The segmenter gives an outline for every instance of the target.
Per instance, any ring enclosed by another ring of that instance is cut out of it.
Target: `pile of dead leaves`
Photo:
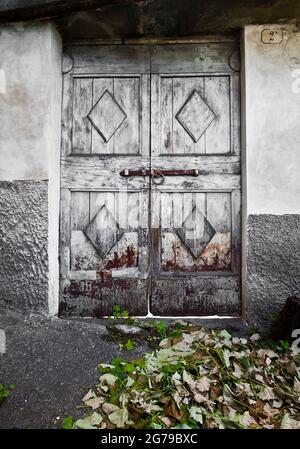
[[[75,422],[73,428],[232,428],[300,428],[300,356],[279,345],[267,344],[256,334],[248,339],[232,337],[227,331],[209,331],[191,326],[186,326],[180,334],[161,340],[159,349],[146,354],[144,358],[130,362],[117,358],[110,364],[101,364],[99,368],[101,373],[99,384],[85,395],[83,402],[91,411],[86,417]]]

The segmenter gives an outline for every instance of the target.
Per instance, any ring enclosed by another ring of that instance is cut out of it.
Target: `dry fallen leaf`
[[[92,398],[95,398],[96,396],[95,392],[91,389],[90,389],[82,399],[82,402],[86,403],[86,401]]]
[[[119,410],[119,407],[114,404],[108,403],[106,402],[102,404],[102,409],[105,414],[109,414],[117,410]]]
[[[89,390],[83,399],[84,404],[92,410],[101,409],[102,416],[96,413],[76,422],[75,427],[88,428],[106,428],[143,427],[172,428],[178,426],[182,428],[192,428],[196,426],[206,428],[300,428],[300,356],[273,343],[271,348],[258,334],[252,336],[249,341],[243,338],[232,337],[228,331],[209,331],[189,325],[182,334],[163,339],[158,349],[148,353],[135,365],[134,361],[99,365],[106,372],[100,378],[98,387]],[[129,365],[130,371],[121,372],[125,365]]]
[[[90,407],[94,410],[98,409],[104,401],[104,398],[102,397],[96,397],[89,399],[85,401],[84,400],[85,405]]]
[[[283,429],[300,429],[300,422],[299,420],[295,420],[292,418],[287,414],[285,414],[281,422],[280,428]]]
[[[259,398],[264,401],[275,399],[276,399],[276,397],[273,388],[270,387],[266,385],[262,387],[261,390],[258,395]]]

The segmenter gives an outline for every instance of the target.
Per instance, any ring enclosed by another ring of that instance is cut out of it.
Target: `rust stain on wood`
[[[162,270],[169,272],[182,272],[189,273],[187,272],[216,271],[231,271],[231,247],[230,232],[222,232],[224,233],[219,233],[215,240],[213,239],[210,241],[198,259],[192,258],[190,254],[188,254],[179,240],[174,240],[172,243],[172,257],[168,251],[168,258],[163,257]]]
[[[122,268],[136,267],[138,263],[138,255],[136,249],[132,246],[127,246],[126,252],[124,254],[120,254],[116,251],[115,250],[113,259],[108,261],[105,265],[105,269],[108,270]]]

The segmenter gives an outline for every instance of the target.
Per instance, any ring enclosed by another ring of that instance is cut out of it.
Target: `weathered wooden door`
[[[231,60],[236,59],[236,44],[217,44],[138,46],[115,46],[69,47],[65,59],[69,65],[64,76],[63,122],[61,173],[61,238],[60,255],[61,277],[61,313],[108,315],[116,303],[134,315],[206,315],[216,314],[237,315],[240,310],[240,201],[239,94],[239,75],[232,67]]]

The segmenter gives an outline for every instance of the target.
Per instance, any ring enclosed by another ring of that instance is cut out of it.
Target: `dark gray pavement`
[[[97,367],[100,362],[108,362],[115,357],[121,357],[132,359],[140,356],[148,349],[144,343],[140,345],[133,351],[120,351],[117,344],[103,340],[102,336],[106,333],[105,320],[88,319],[70,320],[50,318],[34,315],[24,318],[19,314],[0,310],[0,328],[6,331],[6,354],[0,354],[0,383],[7,384],[14,383],[15,387],[10,397],[0,407],[0,428],[60,428],[64,417],[68,415],[77,417],[84,412],[79,407],[86,388],[96,384],[99,376]]]

